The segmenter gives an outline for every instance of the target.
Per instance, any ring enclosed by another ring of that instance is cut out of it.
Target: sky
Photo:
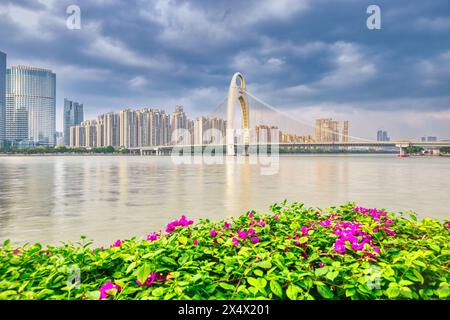
[[[0,50],[8,54],[8,66],[25,65],[50,69],[57,74],[57,129],[62,132],[62,109],[64,97],[84,104],[86,119],[93,119],[102,113],[127,108],[158,107],[172,113],[176,105],[183,105],[191,118],[208,113],[225,98],[232,75],[237,71],[244,73],[249,92],[294,117],[313,124],[315,118],[326,117],[350,121],[350,135],[375,139],[377,129],[387,130],[393,139],[417,139],[424,135],[437,136],[442,139],[450,139],[450,2],[446,0],[270,0],[185,1],[169,0],[0,0]],[[368,30],[366,21],[370,15],[366,11],[369,5],[378,5],[381,10],[381,30]],[[81,13],[80,29],[69,29],[66,22],[70,16],[66,10],[71,5],[78,5]]]

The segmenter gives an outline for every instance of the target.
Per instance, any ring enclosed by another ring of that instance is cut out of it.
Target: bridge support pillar
[[[400,145],[396,145],[399,149],[399,157],[408,157],[407,150],[407,149],[409,146],[409,144],[398,144]]]

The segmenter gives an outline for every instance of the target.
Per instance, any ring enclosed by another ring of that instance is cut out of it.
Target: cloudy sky
[[[183,1],[169,0],[0,0],[0,50],[8,53],[8,66],[21,64],[52,69],[57,75],[57,129],[62,129],[62,105],[65,97],[84,103],[86,118],[95,118],[98,114],[127,107],[159,107],[171,112],[177,104],[183,105],[191,117],[206,114],[225,98],[231,75],[240,70],[246,77],[249,90],[255,95],[295,117],[311,123],[315,118],[324,116],[350,120],[351,134],[359,137],[374,138],[379,127],[387,130],[394,139],[419,137],[423,135],[433,135],[450,140],[450,4],[448,0],[272,0]],[[381,7],[381,30],[368,30],[366,9],[371,3]],[[81,10],[81,30],[71,30],[66,27],[68,5],[78,5]]]

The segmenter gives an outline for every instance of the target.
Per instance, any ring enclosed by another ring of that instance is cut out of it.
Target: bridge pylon
[[[243,149],[243,154],[248,156],[249,134],[249,105],[248,100],[245,94],[245,80],[243,76],[240,72],[236,72],[233,76],[230,85],[228,93],[227,106],[227,124],[226,133],[227,155],[232,156],[236,156],[235,147],[235,137],[234,114],[234,108],[237,101],[238,101],[241,107],[243,118],[243,143],[245,147]],[[236,83],[240,79],[240,84]]]

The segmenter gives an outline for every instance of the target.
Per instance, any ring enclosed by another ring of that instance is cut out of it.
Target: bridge
[[[320,148],[335,149],[348,149],[357,147],[366,148],[378,148],[395,147],[399,149],[400,156],[404,156],[408,147],[420,147],[430,149],[436,152],[443,147],[450,147],[450,141],[429,142],[417,141],[376,141],[337,132],[325,132],[334,135],[333,142],[312,141],[311,135],[301,139],[309,141],[284,142],[280,140],[280,129],[284,132],[295,131],[305,133],[314,131],[315,127],[311,122],[300,120],[272,106],[250,93],[247,89],[245,80],[242,74],[238,72],[233,75],[229,88],[227,98],[210,113],[207,118],[226,119],[226,127],[221,131],[216,128],[208,128],[213,132],[208,135],[209,142],[203,141],[204,131],[200,129],[200,143],[196,143],[192,137],[192,130],[182,129],[172,133],[172,143],[168,145],[128,148],[133,152],[138,152],[142,155],[169,155],[173,153],[196,153],[205,151],[233,156],[239,153],[245,155],[263,150],[277,151],[281,149],[316,149]],[[241,113],[235,114],[236,105],[240,109]],[[194,133],[198,139],[198,132]]]

